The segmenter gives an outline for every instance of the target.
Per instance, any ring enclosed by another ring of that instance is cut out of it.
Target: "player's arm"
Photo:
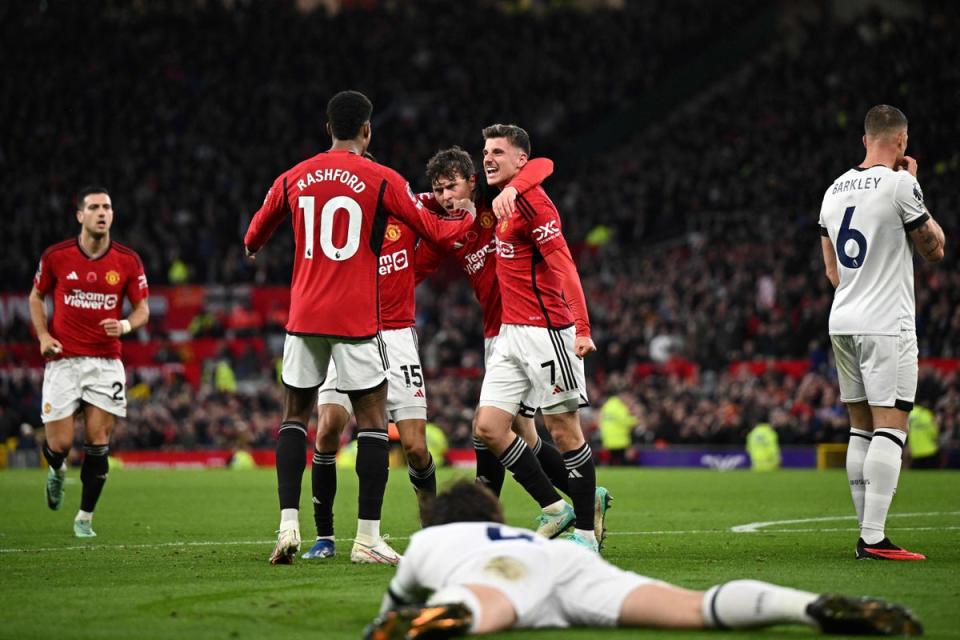
[[[526,192],[539,185],[554,172],[554,162],[547,158],[536,158],[528,161],[519,172],[501,193],[495,197],[492,203],[492,209],[499,220],[514,214],[515,209],[515,202],[518,195]]]
[[[944,258],[945,236],[941,226],[928,214],[928,216],[924,222],[917,227],[909,231],[910,237],[916,249],[927,262],[938,262]]]
[[[290,208],[287,200],[286,183],[285,178],[278,178],[268,192],[261,207],[252,218],[244,239],[244,246],[246,255],[251,258],[263,247],[289,212]]]
[[[388,211],[405,222],[415,230],[418,235],[438,245],[455,247],[473,224],[476,213],[473,203],[468,200],[457,201],[457,208],[442,218],[428,211],[413,193],[406,182],[397,174],[387,177],[388,185],[384,195],[384,203]]]
[[[110,318],[101,320],[100,323],[107,335],[113,337],[118,337],[137,330],[147,324],[149,317],[149,306],[146,298],[142,298],[134,304],[131,312],[127,318],[123,319],[119,319]]]
[[[575,352],[578,357],[583,357],[597,350],[592,340],[590,324],[585,297],[575,263],[565,243],[562,247],[544,256],[547,265],[560,280],[564,297],[573,315],[576,329]]]
[[[909,235],[917,251],[929,262],[936,262],[942,260],[944,256],[945,238],[943,230],[926,209],[921,188],[917,180],[918,168],[917,160],[909,156],[904,156],[897,170],[907,173],[909,177],[901,174],[896,185],[894,197],[905,229]]]
[[[415,249],[414,260],[415,283],[420,284],[427,277],[438,269],[444,257],[442,253],[429,242],[425,241],[420,241]]]
[[[45,357],[50,357],[59,354],[62,350],[62,344],[49,333],[48,324],[48,320],[45,303],[45,295],[38,290],[37,286],[32,287],[28,298],[29,308],[32,323],[40,344],[41,355]]]
[[[826,276],[834,288],[839,287],[839,276],[836,253],[830,238],[826,234],[826,230],[821,227],[821,244]]]

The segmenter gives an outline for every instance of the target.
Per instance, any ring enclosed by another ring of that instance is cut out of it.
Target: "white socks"
[[[358,519],[356,540],[369,546],[376,544],[380,538],[380,520],[370,520]]]
[[[91,521],[93,516],[93,512],[87,512],[82,510],[78,510],[78,512],[75,518],[75,521],[86,520]]]
[[[852,497],[858,520],[858,527],[862,525],[863,520],[864,498],[865,488],[863,478],[863,465],[871,440],[871,432],[851,427],[846,459],[846,468]]]
[[[734,629],[755,627],[786,623],[794,623],[815,626],[815,622],[806,612],[806,607],[817,598],[817,594],[802,591],[753,580],[737,580],[712,587],[705,593],[701,608],[705,626],[715,628],[730,628]]]
[[[299,509],[291,509],[281,509],[281,520],[279,529],[282,530],[295,529],[299,531]]]
[[[542,508],[542,513],[549,515],[557,515],[563,512],[564,508],[567,506],[565,501],[561,499],[553,503]]]
[[[868,544],[875,544],[883,540],[886,517],[897,486],[901,466],[903,445],[906,441],[907,434],[903,430],[887,428],[876,428],[863,464],[863,478],[865,487],[864,504],[861,528],[861,538]]]

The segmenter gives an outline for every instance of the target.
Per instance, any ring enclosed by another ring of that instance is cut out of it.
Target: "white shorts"
[[[303,336],[287,334],[284,341],[282,379],[286,386],[301,389],[314,389],[324,383],[330,362],[336,362],[340,374],[336,389],[342,392],[370,390],[380,385],[385,380],[388,360],[380,335],[364,340],[355,341],[317,336]]]
[[[475,559],[458,568],[445,582],[462,585],[477,584],[499,588],[513,605],[518,618],[513,628],[615,627],[623,601],[635,588],[660,582],[650,578],[622,570],[606,562],[595,552],[569,543],[531,550],[529,545],[507,549],[493,557],[488,556]]]
[[[126,417],[126,377],[122,362],[118,359],[86,357],[74,357],[50,361],[45,366],[42,389],[42,423],[49,423],[72,415],[81,407],[81,402],[90,404],[119,417]]]
[[[535,395],[535,390],[531,387],[531,389],[527,396],[520,403],[518,412],[521,417],[533,418],[538,408],[539,397]],[[485,369],[489,369],[490,358],[496,343],[500,335],[484,339],[484,363]]]
[[[866,400],[869,405],[881,407],[897,407],[909,412],[915,399],[918,376],[918,345],[915,331],[905,330],[898,336],[868,335],[831,335],[842,402],[861,402]]]
[[[480,396],[479,406],[493,406],[516,415],[522,402],[534,407],[539,406],[543,415],[571,412],[589,404],[582,360],[576,357],[574,350],[575,331],[574,327],[558,330],[523,325],[503,324],[488,359]]]
[[[386,407],[389,419],[394,422],[410,419],[426,420],[426,389],[422,372],[415,329],[411,328],[382,331],[390,366],[387,375],[389,383]],[[335,404],[342,406],[352,415],[353,409],[348,395],[338,390],[338,377],[336,365],[331,360],[327,374],[327,378],[320,388],[318,395],[318,405]]]

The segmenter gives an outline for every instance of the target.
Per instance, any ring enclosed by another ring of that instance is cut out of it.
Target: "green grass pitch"
[[[350,541],[355,526],[356,480],[351,472],[341,472],[337,509],[338,553],[335,559],[274,567],[267,563],[278,519],[274,471],[167,471],[117,470],[112,472],[94,522],[97,539],[75,540],[71,524],[81,494],[77,469],[70,469],[64,509],[50,512],[43,498],[44,471],[0,471],[0,588],[5,606],[0,623],[0,638],[248,638],[317,639],[355,638],[375,613],[392,568],[349,564]],[[960,474],[953,472],[904,472],[887,529],[894,541],[929,555],[928,562],[855,562],[853,550],[857,535],[844,472],[786,471],[768,473],[600,468],[599,477],[615,496],[605,557],[619,566],[695,589],[736,578],[751,577],[810,590],[874,595],[905,602],[922,618],[930,638],[960,638]],[[391,472],[382,531],[392,534],[399,550],[417,526],[414,496],[403,471]],[[783,627],[771,631],[747,633],[604,631],[602,638],[813,638],[806,628]],[[534,513],[533,503],[509,477],[503,494],[509,523],[529,527]],[[597,630],[514,632],[502,637],[595,638]],[[304,478],[301,525],[307,547],[313,532],[308,472]],[[733,532],[736,525],[793,520],[764,526],[754,533]],[[442,471],[441,484],[459,472]]]

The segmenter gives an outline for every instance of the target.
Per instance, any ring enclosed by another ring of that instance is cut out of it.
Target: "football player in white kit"
[[[439,494],[425,514],[425,529],[414,534],[385,595],[379,616],[367,629],[364,637],[376,640],[452,637],[469,633],[491,633],[508,629],[582,627],[648,627],[678,629],[736,629],[785,624],[807,625],[826,633],[853,635],[921,635],[922,626],[905,607],[872,598],[855,598],[834,594],[821,595],[753,580],[733,580],[702,591],[687,590],[615,567],[590,550],[564,539],[547,539],[528,530],[505,526],[499,501],[486,488],[463,479]]]
[[[837,368],[841,398],[849,409],[851,429],[846,464],[850,488],[861,529],[855,556],[860,559],[923,560],[925,555],[904,550],[890,542],[884,532],[887,513],[898,482],[903,447],[907,437],[908,416],[913,406],[918,376],[918,350],[916,337],[913,256],[915,248],[928,262],[940,261],[944,254],[944,233],[926,208],[917,178],[917,162],[905,153],[908,138],[907,119],[898,108],[880,104],[867,111],[863,141],[867,154],[862,162],[836,179],[825,191],[819,220],[826,275],[836,290],[828,324]]]

